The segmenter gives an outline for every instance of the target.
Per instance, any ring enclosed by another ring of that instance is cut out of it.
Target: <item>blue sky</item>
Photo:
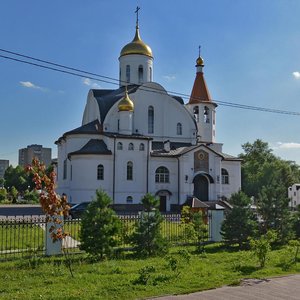
[[[115,78],[118,78],[118,57],[123,46],[133,39],[135,24],[135,6],[140,6],[140,30],[142,39],[151,47],[154,55],[154,80],[164,86],[167,90],[190,94],[195,76],[195,63],[198,53],[198,45],[202,46],[201,54],[205,62],[205,77],[213,99],[263,107],[300,112],[300,0],[211,0],[133,1],[67,0],[63,1],[17,0],[2,0],[0,14],[0,48]],[[53,157],[57,157],[54,141],[67,131],[80,126],[88,90],[93,87],[106,88],[115,88],[115,86],[100,82],[95,82],[7,60],[0,57],[0,99],[1,103],[0,134],[0,159],[9,159],[11,164],[16,165],[18,160],[18,149],[34,143],[53,148]],[[300,145],[299,126],[300,116],[282,115],[225,107],[220,105],[217,109],[217,141],[224,143],[224,152],[234,155],[242,153],[241,144],[259,138],[269,143],[277,156],[300,163]]]

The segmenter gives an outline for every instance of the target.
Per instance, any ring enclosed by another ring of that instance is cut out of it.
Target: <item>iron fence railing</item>
[[[0,260],[5,260],[12,258],[20,257],[33,254],[38,255],[45,255],[45,233],[46,223],[45,216],[41,216],[23,217],[19,216],[17,217],[5,217],[0,219]],[[168,241],[171,245],[186,244],[192,244],[196,242],[196,237],[192,234],[191,225],[181,222],[181,214],[166,214],[162,216],[164,219],[161,225],[161,233]],[[63,242],[62,247],[66,249],[70,252],[76,252],[80,251],[80,237],[81,219],[64,220],[64,230],[68,232],[68,236]],[[133,246],[129,240],[130,235],[134,232],[136,225],[141,219],[141,214],[119,214],[122,226],[121,234],[118,238],[120,248],[130,248]],[[207,229],[210,233],[209,226],[210,220],[208,220]],[[208,235],[207,240],[210,240]]]

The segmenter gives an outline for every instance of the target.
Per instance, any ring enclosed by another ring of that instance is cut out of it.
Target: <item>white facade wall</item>
[[[288,198],[290,199],[289,203],[289,207],[293,209],[296,209],[299,204],[300,206],[300,184],[293,184],[292,186],[288,188]]]
[[[222,168],[224,168],[228,171],[229,177],[229,184],[222,184],[222,190],[221,194],[227,198],[230,198],[231,194],[234,193],[238,192],[241,188],[241,174],[240,161],[224,161],[226,160],[222,161]]]
[[[72,167],[72,176],[67,180],[69,183],[69,191],[68,198],[71,203],[78,203],[82,202],[91,201],[95,197],[95,193],[96,189],[103,189],[111,198],[113,195],[112,184],[113,180],[112,165],[113,159],[113,155],[73,155],[70,164]],[[97,168],[100,163],[104,166],[104,180],[97,180]]]
[[[122,56],[119,58],[120,66],[120,72],[119,76],[120,82],[120,86],[123,86],[127,84],[142,84],[146,82],[150,82],[153,81],[153,58],[144,55],[132,54],[133,55],[128,55]],[[127,82],[126,73],[126,65],[130,66],[130,78],[129,82]],[[143,68],[143,78],[144,79],[140,80],[139,75],[139,67],[142,66]]]
[[[166,159],[159,157],[152,157],[150,162],[149,175],[149,192],[154,195],[159,191],[166,190],[171,192],[173,194],[167,196],[167,211],[169,211],[172,204],[178,204],[178,171],[177,173],[178,167],[178,160],[175,158],[170,158]],[[155,183],[155,173],[158,167],[166,167],[169,171],[169,183]]]
[[[123,146],[123,150],[116,150],[115,175],[115,203],[120,204],[126,204],[126,200],[129,195],[133,198],[133,204],[138,204],[146,192],[147,181],[147,158],[148,140],[121,139],[117,139],[116,142],[121,142]],[[132,161],[133,165],[133,180],[127,180],[127,163]],[[129,143],[132,143],[134,146],[134,150],[128,150]],[[139,148],[141,143],[145,145],[144,151],[140,151]]]

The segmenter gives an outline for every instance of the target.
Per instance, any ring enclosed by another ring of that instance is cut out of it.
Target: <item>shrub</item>
[[[80,248],[84,250],[95,258],[98,259],[103,259],[105,255],[109,255],[112,253],[113,247],[117,245],[117,236],[120,232],[120,220],[112,209],[108,207],[111,202],[110,198],[105,192],[101,190],[96,190],[96,198],[88,205],[87,209],[83,215],[81,222],[81,230],[80,235],[81,243]]]
[[[253,240],[255,239],[250,239],[250,244],[251,248],[253,251],[254,255],[258,258],[260,265],[262,269],[265,265],[267,258],[269,251],[270,253],[271,247],[271,243],[275,241],[277,237],[277,235],[275,231],[270,230],[264,235],[262,235],[259,239]]]

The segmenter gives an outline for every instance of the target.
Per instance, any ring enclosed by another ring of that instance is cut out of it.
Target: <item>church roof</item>
[[[123,86],[115,90],[103,90],[93,89],[92,91],[93,95],[97,101],[99,107],[100,113],[101,123],[103,124],[105,118],[108,112],[114,104],[124,97],[125,90],[125,86]],[[140,85],[128,85],[127,88],[128,94],[134,93]]]
[[[96,99],[99,107],[100,113],[101,123],[103,124],[105,118],[108,112],[114,104],[123,98],[125,93],[125,86],[123,86],[115,90],[103,90],[93,89],[91,90],[95,99]],[[127,91],[129,95],[136,92],[136,91],[140,86],[142,90],[144,88],[143,87],[139,85],[132,84],[127,86]],[[184,106],[184,102],[182,98],[178,96],[174,96],[170,95],[170,96]],[[149,88],[145,88],[145,90],[149,90]]]
[[[56,144],[60,142],[61,140],[62,139],[69,135],[78,134],[96,134],[100,132],[102,132],[102,126],[99,122],[98,120],[95,120],[91,122],[74,129],[63,134],[63,136],[58,139],[59,140],[55,142]]]
[[[189,99],[189,104],[196,104],[204,102],[212,102],[212,99],[207,86],[206,83],[203,72],[197,72],[193,87],[191,94],[190,101]]]
[[[168,157],[177,157],[194,150],[198,148],[200,146],[202,146],[206,148],[219,156],[221,156],[223,160],[232,161],[241,161],[241,159],[224,153],[216,151],[209,147],[203,144],[194,145],[187,143],[177,143],[171,142],[170,145],[170,151],[165,151],[163,142],[152,142],[152,151],[151,156]]]
[[[69,156],[76,155],[98,154],[105,155],[110,155],[113,153],[109,150],[108,150],[107,146],[103,140],[93,139],[92,139],[88,141],[88,143],[83,146],[80,150],[73,152],[69,153],[68,157]]]

